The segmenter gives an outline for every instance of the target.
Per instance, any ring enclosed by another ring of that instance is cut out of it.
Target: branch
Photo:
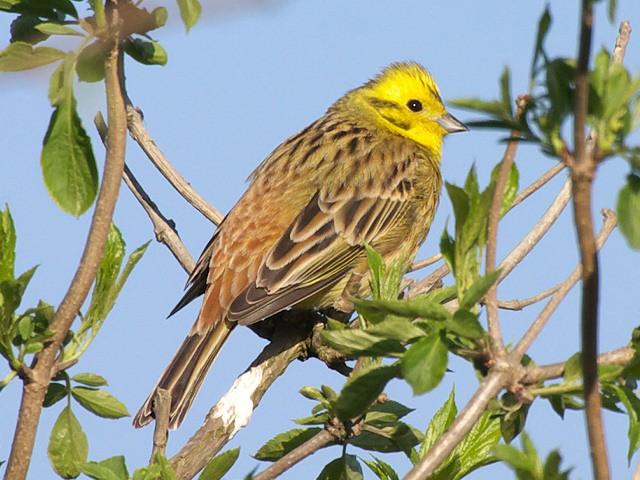
[[[559,162],[548,170],[540,177],[528,186],[518,193],[508,211],[510,211],[546,184],[565,168],[565,163]]]
[[[498,224],[500,220],[505,188],[516,154],[520,133],[514,130],[511,134],[511,139],[508,143],[497,175],[487,226],[487,238],[485,268],[485,274],[495,272]],[[506,352],[501,331],[498,313],[497,294],[497,281],[488,290],[485,299],[487,313],[488,333],[490,341],[490,347],[494,358],[505,358]],[[516,118],[520,117],[525,105],[524,97],[518,97]]]
[[[560,362],[543,366],[527,367],[524,376],[521,381],[524,384],[536,384],[544,380],[552,379],[562,377],[565,369],[565,362]],[[631,347],[625,347],[599,355],[597,361],[599,365],[616,365],[625,366],[629,364],[635,355],[635,349]]]
[[[521,310],[526,307],[536,303],[545,299],[554,294],[561,286],[561,285],[556,285],[545,290],[536,295],[521,300],[515,299],[517,300],[498,301],[498,308],[506,310],[510,310],[517,311]]]
[[[615,64],[622,64],[624,60],[625,53],[630,39],[630,35],[632,30],[631,25],[629,21],[623,21],[620,25],[618,34],[612,56],[612,62]]]
[[[588,142],[585,138],[585,127],[588,110],[589,82],[589,60],[591,48],[593,17],[593,6],[591,0],[583,0],[581,10],[579,47],[575,80],[574,135],[574,158],[570,165],[575,228],[577,233],[582,267],[581,320],[581,357],[586,419],[594,477],[599,480],[609,480],[610,473],[601,409],[601,402],[597,369],[599,284],[599,270],[592,215],[592,185],[597,163],[594,153],[595,141]]]
[[[512,352],[514,361],[519,362],[532,343],[542,330],[557,307],[575,284],[580,278],[582,271],[582,266],[578,265],[568,278],[561,284],[551,299],[545,306],[538,316],[530,326]],[[615,227],[617,222],[615,213],[610,210],[606,209],[602,211],[604,222],[596,243],[596,248],[600,250]]]
[[[155,421],[153,440],[153,446],[149,464],[154,463],[158,454],[164,455],[167,444],[168,436],[169,422],[171,402],[171,397],[169,392],[162,388],[158,388],[153,403],[153,410]]]
[[[170,462],[180,480],[193,478],[224,445],[242,428],[247,425],[253,412],[266,392],[277,378],[283,374],[289,364],[307,352],[310,331],[308,317],[302,319],[299,313],[289,313],[290,319],[279,318],[272,341],[263,350],[246,371],[238,377],[230,389],[209,412],[203,424],[176,455],[171,458]]]
[[[271,480],[277,477],[305,458],[311,455],[320,449],[328,446],[334,443],[335,437],[328,431],[323,429],[310,439],[287,454],[271,465],[262,472],[252,478],[255,480]]]
[[[175,223],[171,220],[166,218],[146,192],[129,168],[125,162],[123,176],[124,182],[145,211],[149,217],[154,227],[154,233],[157,241],[165,245],[188,274],[192,271],[195,265],[195,261],[181,240],[175,228]],[[107,129],[106,124],[100,112],[94,118],[95,126],[103,142],[106,146]]]
[[[5,480],[20,480],[26,477],[31,458],[36,433],[45,394],[55,368],[55,359],[66,336],[84,301],[95,278],[103,253],[115,205],[119,194],[120,180],[124,166],[124,159],[126,139],[126,116],[121,81],[122,75],[120,57],[119,18],[117,8],[113,8],[111,19],[112,45],[105,61],[105,78],[109,127],[109,132],[103,177],[84,250],[77,270],[67,292],[57,310],[51,323],[50,328],[53,334],[45,348],[36,356],[32,379],[24,382],[22,399],[7,469],[5,476]]]
[[[507,382],[509,375],[506,371],[492,370],[482,382],[472,397],[472,399],[465,407],[446,432],[440,437],[436,443],[419,461],[406,476],[404,480],[422,480],[429,477],[447,457],[455,447],[466,435],[484,412],[487,405],[497,394]]]
[[[166,158],[151,137],[145,127],[141,113],[129,103],[127,107],[128,128],[131,136],[138,144],[154,165],[183,198],[201,213],[209,220],[216,225],[220,224],[224,217],[221,212],[207,202],[172,165]]]

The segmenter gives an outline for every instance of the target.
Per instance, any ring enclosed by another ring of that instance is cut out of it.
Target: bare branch
[[[487,238],[485,268],[486,274],[494,272],[496,264],[496,255],[498,224],[500,220],[505,188],[509,174],[513,165],[518,145],[519,132],[511,131],[511,139],[508,143],[497,175],[487,226]],[[497,299],[497,285],[495,282],[486,293],[485,302],[487,313],[488,333],[491,343],[490,347],[495,358],[504,358],[506,354],[499,321]],[[516,118],[520,117],[525,105],[524,97],[518,97]]]
[[[435,263],[442,259],[442,254],[439,253],[427,258],[413,263],[408,271],[411,272],[419,270]]]
[[[518,193],[508,211],[510,211],[546,184],[565,168],[565,163],[559,162],[547,171],[540,177],[528,186]]]
[[[94,281],[103,253],[115,205],[119,194],[120,180],[123,171],[126,140],[126,117],[121,80],[122,76],[120,59],[121,54],[118,30],[119,20],[117,9],[113,9],[111,18],[112,44],[105,61],[105,77],[109,126],[108,144],[102,181],[84,250],[74,277],[64,297],[55,314],[50,327],[53,334],[46,346],[36,357],[32,380],[24,382],[22,399],[5,478],[9,480],[20,480],[26,477],[30,462],[44,397],[54,369],[56,356]]]
[[[211,205],[199,194],[194,189],[189,183],[175,168],[166,158],[151,137],[145,127],[141,113],[134,107],[128,103],[127,108],[128,127],[131,137],[135,140],[151,161],[167,180],[178,192],[182,197],[215,225],[219,225],[224,217],[221,212]]]
[[[170,251],[186,272],[188,274],[192,271],[195,265],[195,261],[184,245],[176,231],[174,222],[164,216],[125,163],[123,174],[123,178],[129,189],[145,211],[149,217],[152,223],[157,241],[164,244]],[[107,128],[103,118],[100,112],[94,117],[94,123],[102,140],[106,145],[106,138]]]
[[[429,291],[449,273],[449,269],[448,265],[443,265],[421,280],[414,282],[406,292],[405,298],[410,299]]]
[[[570,200],[570,182],[568,179],[554,200],[547,210],[533,228],[507,256],[498,267],[501,271],[500,276],[500,280],[504,279],[530,252],[556,221]]]
[[[271,480],[277,477],[305,458],[311,455],[320,449],[331,445],[335,440],[334,436],[328,431],[323,429],[310,439],[271,465],[262,472],[252,478],[255,480]]]
[[[446,432],[440,437],[436,443],[411,470],[404,480],[423,480],[433,474],[437,468],[447,457],[455,447],[465,436],[482,415],[487,405],[497,394],[507,382],[509,375],[506,371],[493,370],[487,375],[473,395],[471,400],[465,407]]]
[[[621,22],[619,29],[619,33],[617,37],[614,49],[613,48],[612,62],[616,64],[622,64],[624,60],[625,53],[630,39],[630,35],[632,30],[630,22],[625,20],[626,21]]]
[[[155,461],[157,454],[164,455],[167,443],[168,437],[169,420],[170,414],[171,398],[170,393],[166,390],[158,387],[153,404],[153,412],[156,420],[155,422],[153,440],[153,447],[149,463],[153,463]]]
[[[534,321],[513,350],[511,354],[514,360],[519,362],[520,359],[528,349],[532,343],[542,330],[557,307],[575,284],[580,278],[582,270],[581,265],[578,265],[568,278],[561,284],[551,299],[545,306],[538,316]],[[606,209],[602,211],[604,222],[596,244],[597,249],[601,248],[615,227],[617,222],[615,213],[610,210]]]
[[[558,363],[541,366],[529,367],[526,368],[524,377],[520,380],[524,384],[535,384],[545,380],[562,377],[565,366],[565,362]],[[598,360],[598,365],[617,365],[624,366],[629,364],[635,355],[635,350],[631,347],[625,347],[599,355]]]
[[[500,309],[509,310],[519,311],[526,307],[541,301],[547,298],[555,293],[559,289],[561,285],[555,285],[534,296],[519,300],[518,299],[505,301],[498,301],[498,306]]]

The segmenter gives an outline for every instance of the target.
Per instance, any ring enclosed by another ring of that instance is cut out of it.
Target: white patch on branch
[[[261,384],[263,375],[260,367],[253,367],[237,378],[230,389],[219,401],[211,413],[211,417],[220,419],[226,428],[232,427],[228,438],[233,437],[240,429],[246,426],[249,422],[255,407],[252,398],[253,394]]]

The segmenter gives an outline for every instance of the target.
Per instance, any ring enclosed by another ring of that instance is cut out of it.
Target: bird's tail
[[[147,398],[133,420],[133,426],[138,429],[150,422],[154,418],[153,403],[157,390],[161,387],[169,392],[171,400],[169,425],[170,429],[178,428],[182,422],[210,367],[225,341],[236,324],[223,320],[209,330],[203,333],[192,332],[184,341],[162,375],[155,388]]]

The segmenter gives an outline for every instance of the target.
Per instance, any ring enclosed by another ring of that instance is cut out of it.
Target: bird
[[[343,95],[321,117],[274,149],[249,177],[247,189],[221,223],[204,249],[188,279],[185,293],[170,315],[200,296],[204,296],[196,319],[186,338],[133,420],[133,425],[138,429],[154,420],[153,402],[158,387],[167,390],[170,396],[169,429],[176,429],[180,426],[212,363],[230,334],[237,325],[249,326],[289,309],[323,311],[342,304],[351,279],[361,278],[355,292],[361,297],[368,294],[366,247],[371,246],[387,261],[403,261],[407,270],[430,228],[439,200],[442,181],[440,164],[443,139],[449,133],[467,131],[467,127],[446,110],[437,85],[429,72],[417,62],[402,62],[389,65],[369,81]]]

